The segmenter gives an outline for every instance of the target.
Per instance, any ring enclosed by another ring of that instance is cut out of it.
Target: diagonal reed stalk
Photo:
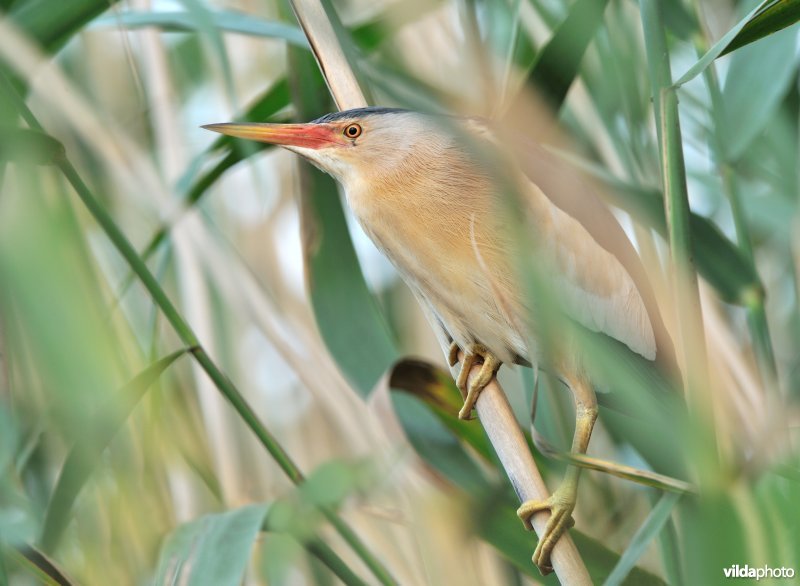
[[[505,470],[514,489],[521,501],[547,499],[549,492],[532,456],[503,390],[497,380],[493,379],[480,395],[476,407],[481,422]],[[348,109],[366,106],[367,102],[350,65],[345,56],[323,5],[319,0],[292,0],[292,7],[303,29],[308,37],[321,71],[339,108]],[[567,533],[559,539],[552,553],[551,564],[561,583],[577,586],[592,584],[585,565],[572,539]],[[541,537],[550,514],[545,511],[534,516],[532,522],[536,533]],[[443,331],[436,331],[443,353],[447,356],[449,344]],[[470,377],[476,376],[480,368],[479,364],[470,372]],[[451,371],[455,379],[458,374],[458,369],[454,367]]]
[[[152,297],[179,337],[217,388],[231,404],[245,423],[293,484],[298,485],[304,481],[304,475],[272,433],[265,427],[239,390],[214,362],[203,348],[194,332],[108,212],[90,190],[67,157],[63,155],[56,162],[57,167],[65,177],[81,200]],[[325,507],[320,508],[325,517],[383,585],[395,584],[389,573],[348,525],[333,511]],[[43,127],[16,90],[4,71],[0,71],[0,85],[26,124],[34,130],[45,132]]]

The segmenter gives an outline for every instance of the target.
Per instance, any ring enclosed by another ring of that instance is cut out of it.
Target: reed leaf
[[[153,584],[161,586],[179,583],[185,583],[200,586],[237,586],[241,584],[248,566],[253,545],[263,524],[268,508],[263,505],[252,505],[213,515],[208,515],[179,527],[171,534],[162,547],[157,571]]]
[[[47,552],[54,551],[69,521],[74,502],[96,466],[99,462],[100,456],[121,428],[145,393],[174,362],[186,354],[187,350],[181,349],[153,363],[140,373],[113,397],[112,404],[98,411],[103,415],[102,423],[96,426],[94,433],[82,436],[66,457],[46,510],[40,544],[43,550]]]
[[[209,24],[219,31],[259,37],[280,39],[301,47],[308,47],[308,43],[300,28],[282,22],[260,19],[252,15],[230,10],[208,11],[206,17]],[[131,30],[142,28],[156,27],[166,32],[201,32],[205,30],[189,11],[146,11],[126,10],[114,14],[100,17],[91,24],[93,28],[101,29],[122,27]]]
[[[762,6],[747,22],[722,52],[721,57],[740,48],[791,26],[800,20],[800,0],[774,0]]]
[[[118,2],[118,0],[78,0],[54,3],[47,0],[19,0],[11,7],[10,18],[24,31],[39,43],[46,51],[54,53],[66,44],[68,40],[96,17]]]
[[[613,570],[605,580],[604,586],[617,586],[624,583],[633,568],[651,542],[663,528],[679,499],[680,495],[673,493],[666,493],[661,498],[648,517],[636,533],[627,549],[623,553]]]

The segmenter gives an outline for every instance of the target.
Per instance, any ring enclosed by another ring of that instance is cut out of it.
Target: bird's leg
[[[491,381],[502,363],[485,347],[479,344],[472,344],[464,350],[464,359],[457,378],[456,383],[464,399],[464,403],[457,416],[463,420],[471,419],[471,413],[481,392]],[[460,349],[454,341],[450,348],[448,359],[450,366],[454,366],[458,361],[458,354]],[[478,358],[483,361],[478,375],[469,380],[470,373]]]
[[[549,510],[551,514],[533,555],[533,560],[544,576],[552,571],[550,559],[553,548],[563,533],[575,524],[571,516],[575,506],[578,484],[581,468],[576,466],[569,466],[560,487],[548,499],[527,501],[520,506],[517,513],[528,530],[532,530],[531,517],[540,511]],[[572,446],[572,453],[585,454],[587,449],[597,414],[597,403],[595,394],[591,384],[584,380],[576,378],[568,381],[574,397],[576,409],[576,424]]]

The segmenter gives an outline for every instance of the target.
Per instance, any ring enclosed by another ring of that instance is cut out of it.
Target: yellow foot
[[[517,514],[523,522],[527,530],[532,530],[531,518],[534,514],[544,510],[549,510],[551,514],[532,557],[533,561],[544,576],[552,572],[551,555],[552,551],[562,534],[574,525],[574,520],[571,516],[575,506],[576,493],[567,486],[563,485],[547,499],[539,501],[526,501],[518,509]]]
[[[495,375],[502,363],[484,346],[477,344],[473,344],[464,350],[465,355],[456,383],[464,398],[464,403],[457,416],[463,420],[472,419],[471,413],[481,392],[489,383]],[[458,361],[458,354],[460,349],[454,341],[450,348],[448,359],[450,366],[454,366]],[[469,381],[469,375],[478,358],[483,362],[479,374]]]

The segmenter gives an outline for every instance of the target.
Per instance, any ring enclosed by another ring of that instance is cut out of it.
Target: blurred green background
[[[518,503],[479,424],[455,419],[460,397],[445,369],[441,351],[409,292],[349,215],[332,181],[283,151],[217,137],[198,126],[227,120],[304,121],[336,109],[290,6],[278,0],[0,0],[0,584],[556,584],[556,577],[542,578],[529,559],[536,542],[513,514]],[[596,472],[584,473],[572,534],[596,584],[717,584],[731,565],[800,569],[800,463],[796,452],[800,379],[800,268],[798,28],[800,1],[566,0],[338,1],[322,2],[370,102],[501,119],[534,92],[543,117],[559,122],[561,140],[551,150],[610,204],[646,262],[676,344],[707,344],[699,393],[714,409],[690,416],[653,388],[652,372],[606,341],[586,341],[608,395],[590,448],[589,455],[692,482],[700,494],[683,495]],[[688,319],[670,291],[668,228],[677,222],[689,233],[693,266],[699,276],[703,320],[688,343],[679,324]],[[691,218],[665,215],[662,174],[677,162],[658,123],[676,92]],[[560,451],[568,447],[573,423],[569,394],[541,378],[535,432]],[[529,369],[503,368],[499,377],[526,431],[534,376]],[[550,487],[558,486],[565,464],[535,454]],[[518,129],[547,144],[525,122]]]

